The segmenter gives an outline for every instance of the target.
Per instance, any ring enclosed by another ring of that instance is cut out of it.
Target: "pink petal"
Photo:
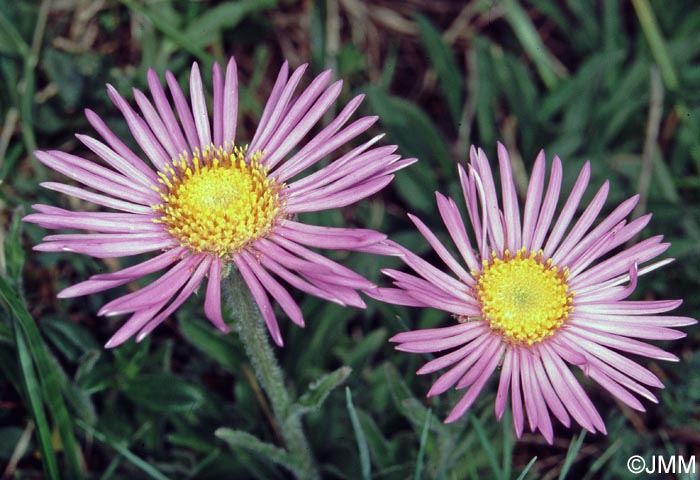
[[[237,67],[234,57],[231,57],[227,66],[224,86],[223,111],[223,145],[233,145],[235,141],[237,121],[238,103],[238,90]]]
[[[221,278],[222,260],[216,259],[212,261],[209,271],[209,276],[208,280],[204,307],[205,315],[218,329],[224,333],[228,333],[230,330],[223,320],[221,305]]]
[[[501,345],[499,351],[491,357],[489,362],[480,371],[480,375],[467,391],[460,401],[457,403],[445,420],[445,423],[451,423],[462,417],[471,406],[498,365],[502,357],[506,345]]]
[[[275,317],[274,311],[270,302],[262,286],[259,282],[246,263],[240,257],[236,255],[233,260],[249,289],[256,303],[268,329],[274,341],[280,348],[284,345],[278,323]],[[239,318],[237,321],[241,321]]]
[[[198,288],[212,261],[212,257],[205,257],[201,263],[196,268],[187,282],[177,296],[168,307],[148,322],[139,332],[136,338],[136,342],[141,342],[146,336],[166,319],[189,298],[196,288]]]
[[[524,210],[522,236],[522,246],[526,251],[530,251],[531,247],[531,242],[535,232],[535,227],[538,219],[538,215],[541,204],[544,184],[545,170],[545,155],[542,149],[536,159],[532,171],[527,192]]]
[[[551,223],[558,203],[562,179],[562,166],[561,161],[558,156],[555,156],[551,166],[549,181],[547,189],[538,217],[532,240],[530,247],[530,251],[539,251],[543,245],[546,234],[549,232]]]
[[[211,136],[208,111],[204,97],[204,91],[198,64],[194,62],[191,69],[190,80],[190,94],[192,106],[192,112],[196,129],[198,136],[200,149],[204,151],[211,143]]]
[[[570,194],[553,228],[545,245],[544,250],[546,257],[551,257],[558,245],[569,225],[579,205],[581,199],[588,185],[590,174],[590,162],[587,161],[584,165]],[[599,190],[599,194],[603,190]]]
[[[240,255],[242,259],[247,265],[267,292],[277,301],[283,310],[290,318],[296,324],[303,328],[304,326],[304,321],[302,311],[286,289],[261,267],[257,260],[249,253],[241,250]]]
[[[518,201],[512,174],[510,159],[506,148],[502,143],[498,142],[497,147],[497,153],[501,175],[501,179],[503,207],[506,229],[505,233],[506,237],[506,247],[513,252],[520,249],[522,241],[521,232],[522,232],[520,218]]]
[[[147,76],[149,87],[157,110],[164,124],[176,151],[179,155],[189,149],[188,145],[183,134],[179,124],[176,118],[157,75],[153,69],[149,68]]]

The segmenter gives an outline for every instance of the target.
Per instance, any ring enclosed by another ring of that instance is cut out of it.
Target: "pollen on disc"
[[[524,250],[520,250],[513,256],[507,250],[503,258],[494,257],[490,262],[485,261],[484,271],[477,278],[477,292],[481,305],[483,316],[493,330],[501,334],[510,342],[531,345],[552,335],[564,322],[570,313],[573,296],[566,282],[566,271],[561,271],[549,261],[542,261],[541,254],[533,252],[528,255]]]
[[[282,205],[280,194],[283,186],[267,176],[267,170],[260,164],[260,152],[245,161],[246,149],[235,147],[232,152],[210,147],[201,152],[195,151],[191,159],[186,154],[175,160],[164,172],[159,172],[161,186],[158,190],[164,202],[152,208],[163,215],[155,221],[164,224],[168,232],[178,239],[181,245],[199,253],[205,253],[223,257],[234,253],[252,241],[268,234],[281,213]]]

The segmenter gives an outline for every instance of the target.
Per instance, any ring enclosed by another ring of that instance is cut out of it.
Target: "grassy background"
[[[192,299],[146,341],[106,351],[101,347],[121,321],[95,317],[99,307],[118,293],[112,291],[73,300],[56,300],[55,292],[94,273],[120,268],[135,259],[96,260],[81,256],[30,252],[46,232],[17,220],[37,202],[79,209],[92,207],[37,187],[40,181],[60,178],[40,165],[30,153],[38,147],[86,155],[73,133],[93,133],[81,110],[93,108],[129,143],[126,125],[108,99],[104,84],[111,83],[129,99],[132,87],[144,89],[147,69],[172,70],[183,83],[193,60],[200,61],[209,80],[212,63],[236,55],[242,84],[239,138],[250,139],[281,62],[287,58],[293,66],[309,61],[313,74],[330,67],[345,83],[341,100],[366,92],[362,114],[381,114],[380,127],[406,156],[417,156],[422,161],[401,173],[385,192],[350,208],[305,217],[309,222],[373,227],[420,253],[430,254],[405,217],[407,211],[417,213],[430,225],[442,230],[434,205],[434,189],[459,197],[454,168],[474,142],[495,158],[495,141],[504,141],[513,156],[517,185],[523,193],[530,168],[539,149],[562,157],[569,187],[586,158],[593,162],[593,186],[609,178],[612,187],[606,211],[637,191],[643,195],[637,215],[651,210],[655,215],[644,236],[662,233],[674,244],[667,254],[678,261],[640,281],[636,298],[686,298],[678,314],[697,316],[700,242],[700,11],[694,1],[483,1],[241,0],[236,2],[112,0],[0,1],[0,167],[2,214],[0,353],[0,459],[6,478],[156,478],[160,479],[287,478],[288,472],[219,430],[220,426],[247,431],[269,444],[280,444],[275,426],[237,338],[219,336],[204,319],[200,298]],[[344,309],[298,295],[308,323],[304,331],[281,320],[286,347],[277,352],[294,395],[302,395],[312,381],[333,370],[337,380],[353,369],[342,387],[331,392],[321,409],[313,409],[304,417],[312,448],[325,478],[523,478],[612,478],[631,477],[625,466],[629,455],[700,455],[700,334],[692,327],[687,338],[666,346],[683,359],[678,365],[644,361],[666,383],[658,406],[645,401],[647,414],[633,413],[596,387],[588,389],[608,428],[608,436],[585,435],[557,426],[554,446],[529,433],[516,442],[509,421],[493,421],[494,383],[489,384],[467,418],[447,426],[440,423],[458,395],[424,399],[432,379],[413,375],[424,359],[393,351],[386,339],[401,329],[449,324],[445,314],[369,303],[367,311]],[[396,266],[394,260],[340,254],[336,258],[378,282],[377,264]],[[324,398],[322,386],[306,397],[312,407]]]

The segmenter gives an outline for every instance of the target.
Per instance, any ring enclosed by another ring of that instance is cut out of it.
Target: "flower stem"
[[[311,451],[303,430],[300,416],[293,412],[293,403],[285,386],[283,372],[278,363],[273,350],[268,339],[269,335],[261,314],[245,282],[235,270],[222,283],[225,298],[234,313],[235,325],[257,378],[268,397],[275,417],[279,425],[288,452],[298,469],[295,473],[298,478],[311,479],[319,478],[311,456]]]

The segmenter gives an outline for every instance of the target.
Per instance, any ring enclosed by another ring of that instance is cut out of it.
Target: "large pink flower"
[[[466,413],[493,373],[501,366],[495,407],[496,417],[501,419],[510,393],[515,430],[521,436],[526,414],[531,431],[539,430],[551,444],[554,436],[550,413],[568,428],[571,417],[587,430],[605,432],[604,422],[567,363],[581,368],[585,374],[629,407],[644,412],[643,404],[632,393],[656,402],[648,387],[664,387],[655,374],[625,356],[624,352],[661,360],[676,361],[677,357],[657,347],[638,340],[668,340],[682,338],[684,334],[671,328],[695,324],[694,318],[660,315],[681,305],[681,300],[641,301],[624,300],[635,290],[638,276],[671,262],[671,258],[640,267],[664,252],[670,246],[657,235],[612,254],[614,250],[634,238],[649,222],[651,214],[629,221],[625,220],[638,202],[638,195],[626,200],[593,228],[607,196],[610,184],[604,183],[576,223],[571,223],[589,181],[590,165],[585,164],[556,221],[552,224],[559,200],[562,176],[561,161],[555,156],[545,195],[545,153],[539,154],[533,169],[521,218],[507,150],[498,144],[502,199],[500,203],[491,169],[483,151],[471,148],[468,172],[459,166],[459,176],[476,245],[473,249],[456,203],[437,192],[438,210],[462,260],[457,260],[425,224],[413,215],[409,217],[456,278],[445,273],[404,248],[404,260],[419,276],[385,269],[397,288],[375,290],[371,296],[397,304],[436,308],[453,314],[456,321],[454,326],[401,333],[392,338],[399,350],[415,353],[451,351],[426,363],[417,373],[426,374],[449,368],[433,385],[427,396],[439,395],[452,387],[467,390],[445,421],[452,422]]]
[[[110,289],[169,267],[160,278],[141,289],[105,304],[98,313],[102,315],[133,314],[105,345],[116,346],[136,334],[139,341],[177,309],[208,276],[204,311],[211,322],[225,333],[228,329],[222,318],[220,281],[229,264],[234,264],[255,298],[274,341],[281,346],[282,339],[269,296],[273,298],[296,324],[304,326],[301,310],[278,278],[307,293],[344,305],[365,307],[356,290],[371,288],[371,283],[359,275],[307,248],[312,247],[381,253],[387,251],[383,234],[370,230],[322,227],[295,221],[296,214],[345,206],[376,193],[393,179],[392,173],[415,161],[395,155],[396,146],[375,147],[379,135],[304,177],[299,175],[368,129],[378,118],[365,117],[345,125],[362,101],[362,96],[354,97],[327,126],[306,142],[307,134],[334,104],[341,90],[342,82],[329,83],[333,74],[329,70],[319,75],[300,94],[294,95],[307,65],[300,66],[290,75],[287,63],[283,64],[249,146],[236,145],[238,86],[236,62],[231,57],[224,76],[218,64],[213,67],[213,122],[209,115],[199,69],[194,63],[190,77],[191,107],[171,72],[165,74],[177,117],[154,70],[147,73],[152,101],[141,91],[133,90],[140,115],[109,85],[109,96],[127,121],[131,133],[152,166],[127,147],[94,112],[86,110],[88,120],[105,141],[78,134],[79,140],[109,166],[60,151],[35,152],[41,162],[90,189],[52,181],[42,186],[111,209],[117,212],[72,211],[45,205],[35,205],[36,212],[23,219],[50,229],[83,229],[98,233],[50,235],[34,250],[79,253],[101,258],[114,258],[150,252],[162,252],[145,262],[116,272],[94,276],[59,293],[60,298],[74,297]]]

